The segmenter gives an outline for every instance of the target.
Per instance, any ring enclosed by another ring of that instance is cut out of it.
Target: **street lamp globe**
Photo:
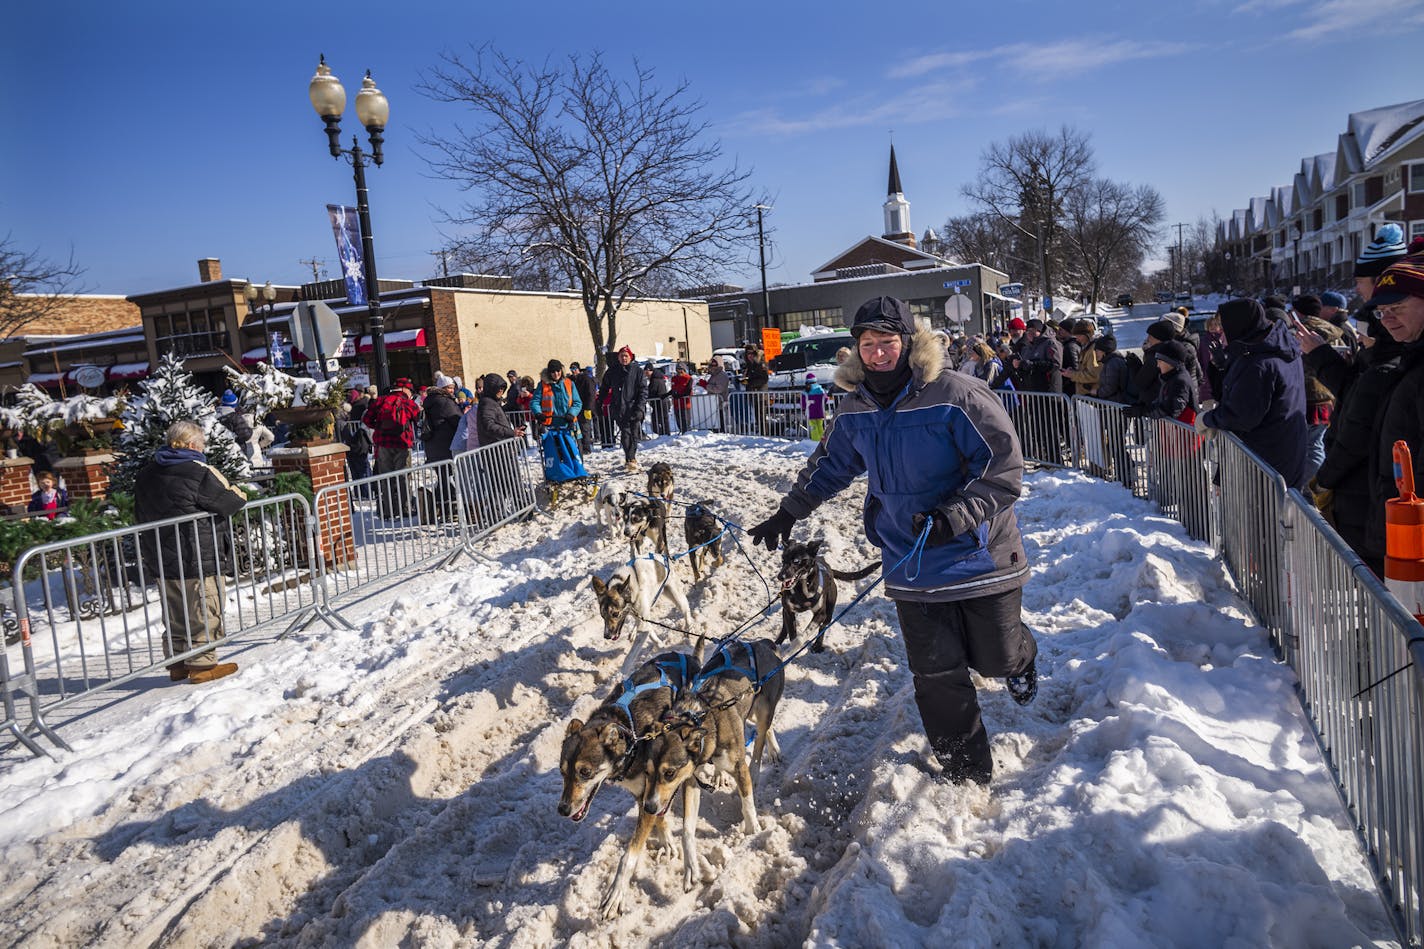
[[[384,129],[389,118],[389,105],[387,99],[376,86],[368,70],[362,82],[362,86],[356,97],[355,108],[360,123],[369,131]]]
[[[309,85],[309,94],[310,100],[317,114],[324,119],[338,119],[344,111],[346,103],[346,92],[339,79],[332,74],[322,55],[315,74]]]
[[[259,291],[256,285],[249,282],[244,290],[244,295],[249,305],[250,309],[257,300]]]
[[[277,294],[276,290],[272,283],[268,280],[262,288],[262,297],[269,305],[275,301]]]

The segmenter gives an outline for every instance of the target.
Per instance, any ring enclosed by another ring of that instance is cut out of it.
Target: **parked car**
[[[1182,291],[1174,295],[1173,302],[1174,306],[1184,306],[1191,310],[1195,309],[1195,302],[1192,293],[1188,291]]]
[[[1106,317],[1099,316],[1095,318],[1099,331],[1099,335],[1104,336],[1115,336],[1112,321]]]
[[[730,373],[739,373],[742,368],[742,360],[743,348],[721,348],[713,351],[712,355],[718,357],[722,364],[724,369]]]
[[[1129,308],[1133,306],[1133,299],[1131,293],[1121,293],[1116,297],[1115,306],[1120,307],[1127,307]]]
[[[1157,303],[1171,303],[1173,299],[1173,295],[1171,291],[1157,291],[1154,295],[1154,301]]]

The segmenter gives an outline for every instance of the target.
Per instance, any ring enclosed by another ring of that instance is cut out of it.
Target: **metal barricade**
[[[1287,587],[1281,553],[1282,545],[1281,510],[1288,491],[1283,478],[1242,444],[1237,438],[1223,433],[1214,439],[1218,464],[1220,538],[1216,546],[1228,571],[1268,632],[1276,649],[1284,655],[1283,628]]]
[[[523,517],[533,510],[536,504],[535,484],[543,477],[534,473],[532,455],[524,451],[518,439],[509,439],[456,455],[454,461],[460,513],[464,529],[463,543],[470,552],[474,552],[473,544],[503,525]]]
[[[314,495],[315,531],[325,569],[325,591],[328,596],[339,597],[422,566],[438,566],[453,559],[463,548],[462,508],[456,483],[456,462],[448,460],[426,464],[324,487]]]
[[[792,439],[804,439],[809,437],[804,404],[804,390],[796,388],[765,391],[735,391],[730,394],[726,413],[726,431],[731,434]]]
[[[1075,412],[1070,410],[1070,398],[1061,394],[996,390],[1017,429],[1024,460],[1055,467],[1071,467],[1078,456]]]
[[[668,396],[649,400],[647,406],[647,429],[653,436],[668,436],[674,434],[672,415],[672,398]]]
[[[1214,467],[1214,450],[1210,459],[1202,437],[1192,427],[1174,419],[1143,419],[1142,421],[1146,439],[1147,496],[1154,501],[1162,512],[1180,522],[1192,538],[1215,544],[1216,538],[1213,515],[1210,467]]]
[[[1077,438],[1075,461],[1077,467],[1095,477],[1121,484],[1143,498],[1147,495],[1146,445],[1142,435],[1142,420],[1126,415],[1127,405],[1088,397],[1074,397],[1072,401]]]
[[[1367,853],[1371,856],[1386,905],[1393,907],[1406,944],[1418,945],[1424,937],[1424,815],[1424,651],[1419,624],[1300,495],[1290,491],[1280,510],[1286,537],[1286,573],[1292,583],[1285,618],[1287,657],[1297,673],[1303,704]]]
[[[276,623],[286,622],[282,636],[321,617],[330,624],[344,623],[320,597],[311,510],[302,496],[285,495],[249,503],[229,519],[199,513],[32,547],[15,562],[12,585],[21,636],[17,645],[24,671],[13,676],[10,654],[0,668],[7,728],[34,753],[43,750],[22,735],[14,711],[19,704],[28,704],[31,728],[67,749],[45,720],[48,714],[77,700],[152,673],[172,663],[209,654],[219,641],[237,641]]]

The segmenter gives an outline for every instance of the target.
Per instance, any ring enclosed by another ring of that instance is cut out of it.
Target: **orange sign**
[[[761,330],[762,340],[762,346],[765,358],[768,361],[782,353],[781,336],[780,330],[773,328],[765,328]]]

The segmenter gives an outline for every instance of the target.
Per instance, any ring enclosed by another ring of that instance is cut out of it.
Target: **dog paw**
[[[600,910],[604,919],[611,920],[622,914],[625,892],[622,887],[614,887],[605,896],[600,905]]]
[[[754,835],[760,833],[761,829],[761,825],[757,815],[753,812],[749,812],[744,819],[744,832],[748,835]]]

